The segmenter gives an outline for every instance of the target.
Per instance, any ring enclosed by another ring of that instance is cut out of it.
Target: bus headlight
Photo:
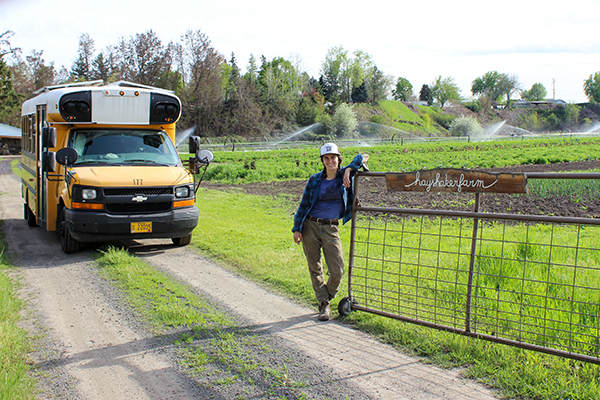
[[[190,195],[190,188],[187,186],[181,186],[175,188],[175,197],[179,198],[183,198],[191,196]]]
[[[84,200],[94,200],[97,198],[97,194],[96,189],[82,189],[82,193],[81,193],[83,201]]]

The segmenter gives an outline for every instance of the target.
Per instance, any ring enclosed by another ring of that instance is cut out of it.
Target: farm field
[[[541,354],[470,342],[471,350],[462,349],[463,338],[417,327],[405,327],[397,321],[390,321],[356,311],[345,319],[388,341],[418,354],[428,355],[442,364],[453,365],[474,364],[467,374],[506,390],[509,395],[531,398],[594,398],[598,371],[596,366],[548,357]],[[459,167],[452,161],[459,157],[470,168],[498,172],[554,172],[599,171],[597,138],[591,138],[583,143],[579,142],[528,141],[525,148],[517,146],[520,142],[514,141],[471,144],[449,144],[438,147],[434,155],[430,147],[406,146],[406,150],[399,146],[341,149],[347,160],[357,151],[368,152],[372,157],[369,163],[371,171],[404,171],[425,168]],[[251,198],[271,198],[285,210],[268,212],[269,218],[285,212],[290,220],[301,197],[307,175],[318,171],[318,149],[284,152],[237,152],[215,154],[215,172],[211,179],[202,183],[206,201],[229,199],[228,195],[212,196],[213,190],[244,194]],[[529,195],[483,195],[481,209],[485,212],[533,214],[600,218],[600,193],[593,182],[577,185],[567,181],[553,180],[551,185],[530,185]],[[231,258],[216,245],[200,238],[199,247],[225,259],[232,259],[234,264],[257,279],[272,283],[298,297],[310,302],[310,294],[302,288],[297,279],[302,279],[303,263],[302,257],[285,244],[287,235],[285,222],[278,222],[273,228],[273,235],[258,244],[256,259],[271,259],[264,264],[285,263],[292,278],[288,282],[275,266],[258,271],[242,260]],[[383,181],[364,177],[358,195],[361,203],[380,206],[387,204],[395,207],[472,210],[472,196],[457,195],[440,197],[434,194],[388,192]],[[299,169],[302,175],[293,179],[274,179],[270,172],[258,172],[261,166],[271,166],[270,170],[282,172],[284,176],[288,164],[292,164],[288,171]],[[489,357],[490,351],[503,359],[503,367],[482,364],[470,357]],[[518,366],[518,358],[548,366],[545,371],[531,370],[526,366]],[[207,217],[223,220],[224,216],[211,215],[216,211],[207,204],[205,212]],[[233,172],[236,168],[242,173],[237,178],[225,177],[224,171]],[[349,226],[345,226],[344,249],[348,249]],[[394,163],[399,163],[401,158],[410,168],[393,168]],[[241,233],[252,229],[251,224],[239,228]],[[264,249],[269,246],[274,247],[273,253],[266,254]],[[420,168],[417,159],[425,160],[426,166]],[[523,378],[518,382],[511,378],[516,374]],[[536,379],[546,380],[546,384],[534,383]],[[255,260],[254,251],[245,258]],[[519,160],[529,160],[527,164],[517,164]],[[564,391],[566,387],[572,387],[566,396]],[[265,236],[259,229],[258,239]],[[438,346],[447,351],[432,350]],[[231,227],[224,227],[232,236]],[[278,163],[282,168],[273,167]],[[549,376],[554,376],[549,384]]]

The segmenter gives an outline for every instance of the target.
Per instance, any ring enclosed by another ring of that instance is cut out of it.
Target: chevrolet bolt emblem
[[[140,195],[136,195],[138,196],[132,198],[132,201],[137,202],[139,203],[144,201],[148,198]]]

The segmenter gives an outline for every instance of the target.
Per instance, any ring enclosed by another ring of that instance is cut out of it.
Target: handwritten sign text
[[[390,173],[386,174],[386,178],[388,190],[395,191],[451,192],[510,193],[527,193],[527,184],[525,174],[491,173],[480,171],[456,169],[435,169],[430,170],[415,171],[406,173]]]

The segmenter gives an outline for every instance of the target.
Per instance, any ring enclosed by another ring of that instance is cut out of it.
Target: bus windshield
[[[78,158],[74,165],[92,164],[141,165],[158,165],[181,166],[175,147],[165,131],[124,129],[79,129],[71,132],[70,146],[78,152]]]

